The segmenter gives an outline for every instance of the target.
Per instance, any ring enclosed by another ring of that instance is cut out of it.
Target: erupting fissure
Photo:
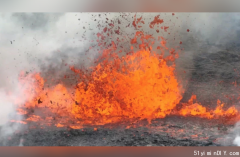
[[[39,73],[25,74],[24,72],[20,74],[19,80],[21,84],[30,83],[30,87],[21,92],[28,97],[27,101],[23,104],[18,103],[18,99],[14,100],[20,114],[27,115],[28,118],[23,121],[23,123],[34,122],[38,122],[59,127],[63,127],[80,128],[84,125],[100,125],[125,121],[133,121],[147,119],[150,123],[152,119],[163,118],[169,115],[192,116],[196,116],[209,119],[223,117],[223,116],[230,117],[238,115],[237,109],[233,107],[223,111],[223,103],[218,101],[216,110],[208,110],[199,103],[193,103],[197,96],[192,96],[188,103],[182,104],[181,109],[177,110],[176,108],[182,98],[182,88],[175,75],[175,66],[174,62],[179,52],[173,49],[166,48],[166,40],[162,37],[156,39],[151,35],[147,35],[142,31],[137,29],[141,28],[140,24],[144,24],[141,18],[135,19],[132,24],[137,30],[134,38],[130,41],[132,45],[132,52],[124,53],[113,41],[110,47],[107,47],[105,43],[101,43],[102,39],[106,38],[108,29],[104,28],[103,32],[97,34],[99,45],[101,52],[95,66],[91,67],[87,72],[76,67],[69,67],[79,77],[79,81],[74,88],[69,88],[61,83],[53,87],[46,87],[44,78]],[[155,25],[164,23],[157,15],[149,25],[152,30]],[[153,49],[154,42],[160,42],[157,47]],[[134,47],[139,50],[133,50]]]

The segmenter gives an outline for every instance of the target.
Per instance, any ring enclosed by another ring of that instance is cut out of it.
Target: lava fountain
[[[169,115],[190,116],[196,116],[210,119],[222,117],[233,117],[238,115],[238,111],[234,106],[224,111],[223,108],[224,104],[218,101],[216,110],[209,110],[200,104],[196,102],[196,96],[194,96],[186,103],[179,103],[182,98],[183,90],[180,82],[177,80],[175,72],[175,59],[179,58],[178,54],[182,51],[166,47],[167,40],[162,37],[155,38],[151,35],[145,34],[144,31],[138,30],[144,22],[141,17],[137,19],[135,15],[132,25],[136,28],[135,37],[129,42],[132,44],[130,52],[126,52],[117,46],[114,41],[109,45],[103,42],[103,39],[109,36],[108,32],[110,29],[106,28],[100,33],[97,34],[100,49],[98,57],[94,65],[86,70],[77,67],[69,66],[69,68],[78,78],[78,83],[70,88],[61,83],[57,84],[56,86],[50,87],[46,85],[45,80],[39,72],[28,74],[24,72],[20,74],[19,79],[21,84],[29,83],[29,78],[34,80],[30,86],[22,92],[29,99],[23,104],[19,103],[20,97],[13,100],[18,109],[19,113],[28,117],[22,123],[36,122],[41,125],[54,125],[58,127],[63,127],[80,128],[85,125],[102,125],[111,123],[126,122],[130,122],[147,119],[150,124],[152,119],[163,118]],[[152,30],[157,25],[161,24],[165,21],[156,16],[149,26]],[[179,104],[183,105],[180,109],[176,109]],[[169,27],[160,27],[165,31]],[[159,44],[154,48],[155,43]]]

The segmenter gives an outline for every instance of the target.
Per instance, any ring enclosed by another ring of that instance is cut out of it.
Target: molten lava
[[[196,99],[196,95],[193,95],[187,104],[185,104],[179,112],[180,115],[185,116],[198,116],[204,118],[212,119],[212,118],[227,117],[232,117],[237,115],[238,111],[234,106],[233,106],[229,108],[225,111],[223,109],[224,104],[223,102],[222,104],[220,100],[217,101],[217,106],[215,110],[209,110],[208,112],[207,108],[198,103],[194,103],[192,102]]]
[[[74,88],[70,88],[61,83],[55,86],[50,87],[46,86],[44,78],[39,73],[35,73],[26,75],[22,73],[19,80],[22,85],[31,83],[23,92],[27,99],[24,104],[19,103],[21,98],[14,100],[18,108],[19,113],[29,116],[24,122],[38,122],[42,124],[44,122],[49,125],[54,125],[58,127],[63,127],[68,126],[74,128],[81,128],[82,125],[100,125],[125,121],[129,122],[143,119],[147,119],[150,123],[152,119],[163,118],[169,115],[175,114],[183,116],[195,116],[212,119],[221,116],[233,116],[239,114],[234,106],[225,111],[223,109],[223,104],[219,101],[216,109],[210,112],[200,104],[192,102],[197,98],[194,95],[178,112],[176,108],[182,98],[182,88],[175,75],[175,67],[174,60],[179,56],[176,50],[166,48],[166,40],[161,37],[160,46],[158,46],[155,52],[151,46],[152,42],[150,40],[156,40],[150,35],[144,35],[142,31],[137,31],[135,37],[131,41],[132,45],[137,44],[139,38],[141,42],[138,46],[138,50],[124,54],[117,50],[117,46],[112,41],[112,46],[101,51],[100,55],[95,66],[91,67],[88,72],[73,67],[69,67],[74,73],[80,77],[79,81]],[[153,28],[155,24],[160,24],[164,22],[157,16],[150,24],[150,28]],[[134,28],[141,22],[141,17],[133,22]],[[97,36],[104,40],[104,35],[99,33]],[[106,33],[107,29],[105,27],[102,33]],[[165,53],[170,53],[165,57]],[[99,45],[103,45],[101,42]]]
[[[160,59],[160,55],[151,52],[147,50],[141,50],[120,58],[119,56],[110,49],[105,51],[105,60],[97,65],[88,76],[89,79],[79,83],[72,95],[63,84],[59,84],[51,88],[44,88],[44,80],[39,74],[35,74],[34,77],[36,81],[30,88],[25,91],[25,95],[37,95],[33,98],[31,98],[20,108],[24,109],[33,108],[46,108],[46,111],[50,111],[56,115],[61,117],[61,123],[67,123],[68,121],[72,121],[76,123],[91,124],[101,124],[112,123],[130,119],[147,119],[150,121],[156,118],[163,118],[171,113],[171,112],[181,100],[181,94],[178,83],[174,74],[174,66],[168,66],[165,59]],[[80,74],[80,70],[74,70],[75,72]],[[36,116],[32,119],[36,120]],[[108,56],[112,58],[107,58]]]

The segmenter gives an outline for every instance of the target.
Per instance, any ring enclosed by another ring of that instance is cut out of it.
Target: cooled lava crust
[[[0,142],[1,146],[72,146],[227,146],[225,145],[231,146],[235,136],[229,134],[233,126],[229,125],[228,126],[220,124],[220,122],[211,120],[211,121],[193,117],[168,117],[166,118],[153,121],[149,126],[146,121],[141,121],[138,125],[142,124],[142,126],[136,126],[128,128],[129,129],[123,127],[127,124],[119,124],[108,126],[107,125],[96,128],[92,127],[87,127],[82,129],[60,128],[48,128],[50,127],[42,128],[26,128],[21,131],[16,133],[12,136],[7,137]],[[228,135],[228,139],[226,142],[225,135]]]

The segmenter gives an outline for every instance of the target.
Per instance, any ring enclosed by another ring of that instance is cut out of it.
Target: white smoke
[[[0,92],[0,129],[1,127],[0,133],[0,137],[3,138],[6,136],[10,135],[19,128],[20,125],[17,123],[13,123],[13,125],[9,125],[10,120],[12,120],[12,118],[15,118],[17,121],[22,119],[23,118],[19,115],[18,115],[15,107],[11,99],[3,89],[1,89]]]
[[[240,134],[239,136],[240,132],[240,122],[239,122],[235,124],[235,126],[232,131],[232,136],[234,137],[233,144],[233,145],[240,146]]]
[[[224,146],[240,146],[240,122],[237,122],[234,126],[230,127],[232,126],[228,126],[228,130],[226,135],[218,139],[217,142]]]
[[[25,90],[32,84],[33,80],[31,79],[31,75],[27,76],[29,77],[26,77],[24,84],[20,83],[18,79],[19,78],[15,78],[14,88],[12,87],[11,89],[3,88],[0,89],[0,138],[4,138],[12,134],[16,131],[21,129],[22,125],[19,122],[23,120],[24,120],[22,115],[18,113],[17,109],[19,104],[24,104],[27,99],[35,95],[26,95]],[[9,122],[12,120],[14,120],[13,124]]]
[[[239,146],[240,146],[240,136],[238,135],[237,135],[233,142],[234,145]]]
[[[6,94],[3,90],[0,90],[0,105],[1,103],[0,110],[0,126],[1,126],[9,122],[9,117],[13,110],[14,110],[14,106],[13,105]]]

